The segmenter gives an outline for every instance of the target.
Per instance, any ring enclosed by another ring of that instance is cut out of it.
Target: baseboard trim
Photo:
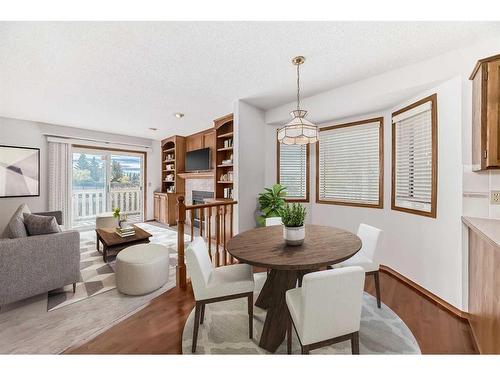
[[[426,289],[389,267],[384,265],[380,265],[380,271],[390,275],[399,280],[432,302],[440,306],[449,312],[461,319],[469,322],[469,314],[455,307]]]

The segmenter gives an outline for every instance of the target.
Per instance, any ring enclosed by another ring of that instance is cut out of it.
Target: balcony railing
[[[115,208],[120,208],[121,212],[129,215],[140,214],[142,210],[141,189],[137,187],[130,188],[112,189],[110,192],[110,207],[106,210],[106,196],[105,189],[81,189],[72,191],[72,205],[73,221],[80,221],[94,218],[96,215],[106,211],[110,211]]]

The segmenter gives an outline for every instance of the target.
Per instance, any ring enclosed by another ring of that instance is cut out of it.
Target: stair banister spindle
[[[186,209],[183,196],[179,196],[177,205],[178,211],[178,220],[177,218],[178,234],[177,242],[178,248],[178,260],[176,269],[177,285],[179,287],[182,289],[186,289],[187,285],[187,280],[185,260],[184,245],[184,228]]]

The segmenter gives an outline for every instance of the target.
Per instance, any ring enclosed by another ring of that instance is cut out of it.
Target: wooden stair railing
[[[182,289],[186,289],[187,285],[187,275],[185,261],[185,244],[184,240],[186,217],[186,212],[190,211],[190,236],[192,242],[194,237],[194,224],[195,212],[198,211],[198,218],[200,218],[199,233],[207,242],[209,255],[215,267],[234,263],[234,259],[227,251],[227,243],[233,236],[234,207],[238,201],[218,201],[211,203],[195,205],[185,205],[184,200],[184,196],[179,196],[177,206],[178,258],[176,270],[176,285]],[[212,255],[212,247],[215,246],[215,250]]]

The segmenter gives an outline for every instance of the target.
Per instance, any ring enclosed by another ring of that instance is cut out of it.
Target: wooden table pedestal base
[[[288,311],[285,298],[286,291],[296,287],[299,274],[295,271],[283,270],[271,270],[255,304],[256,306],[267,310],[267,313],[259,344],[260,347],[270,352],[275,352],[284,340],[286,333],[288,317]]]

